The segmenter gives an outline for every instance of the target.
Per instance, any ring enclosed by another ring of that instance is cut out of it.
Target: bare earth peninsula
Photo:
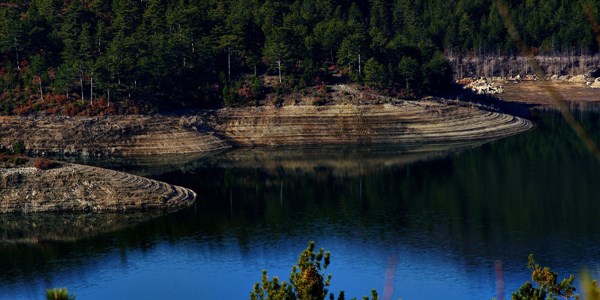
[[[405,146],[426,144],[445,145],[486,141],[517,134],[532,128],[532,123],[525,119],[483,106],[462,101],[441,99],[402,100],[370,94],[346,87],[334,87],[328,104],[314,106],[310,97],[295,99],[295,103],[277,106],[269,105],[200,111],[181,115],[134,115],[98,117],[34,116],[0,116],[0,142],[3,148],[11,149],[20,143],[27,153],[39,155],[51,154],[104,157],[158,156],[163,155],[205,153],[237,147],[315,145],[396,145]],[[60,163],[58,167],[46,170],[29,167],[0,168],[0,212],[122,211],[168,209],[176,209],[191,205],[196,197],[194,191],[137,176],[105,169],[74,164]]]

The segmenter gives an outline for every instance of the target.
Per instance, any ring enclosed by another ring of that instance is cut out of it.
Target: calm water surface
[[[106,232],[61,242],[40,236],[37,244],[15,243],[6,239],[0,243],[0,299],[41,299],[48,287],[66,287],[80,299],[161,299],[247,299],[253,283],[260,279],[261,269],[286,280],[299,254],[310,240],[332,252],[332,262],[327,272],[333,275],[331,292],[344,290],[347,296],[362,297],[375,287],[382,296],[386,289],[394,294],[392,299],[488,299],[499,296],[497,276],[503,278],[506,298],[531,276],[526,267],[528,253],[535,253],[540,264],[552,266],[562,278],[571,272],[577,276],[583,267],[590,268],[597,277],[600,264],[600,163],[589,154],[556,114],[535,117],[537,128],[524,134],[480,145],[469,145],[458,150],[406,153],[406,149],[373,147],[303,149],[235,150],[161,168],[120,167],[195,190],[199,196],[195,207],[167,215],[157,216]],[[1,224],[3,237],[36,235],[35,220],[25,218],[24,225],[3,218]],[[577,114],[596,140],[600,141],[598,112]],[[44,216],[65,227],[75,229],[63,216]],[[496,263],[502,264],[502,273],[496,272]]]

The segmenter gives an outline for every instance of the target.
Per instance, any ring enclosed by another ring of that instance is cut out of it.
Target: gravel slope
[[[196,198],[196,194],[191,190],[181,187],[138,176],[106,169],[82,165],[64,163],[60,167],[48,170],[42,170],[31,167],[23,168],[0,169],[0,213],[64,212],[68,211],[77,212],[159,210],[173,210],[192,205]]]

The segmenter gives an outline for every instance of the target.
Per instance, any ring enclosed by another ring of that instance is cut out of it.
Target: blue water
[[[600,207],[600,164],[585,149],[558,117],[553,114],[536,119],[537,129],[524,134],[484,144],[445,152],[409,154],[394,148],[265,149],[232,151],[203,158],[193,163],[149,175],[162,180],[192,188],[199,194],[198,202],[194,207],[110,232],[104,232],[75,241],[45,241],[35,244],[0,244],[0,299],[42,299],[46,288],[66,287],[80,299],[248,299],[253,284],[260,280],[261,270],[267,269],[269,274],[286,280],[300,253],[311,239],[331,253],[331,264],[325,273],[332,275],[330,292],[345,291],[347,298],[367,296],[374,287],[382,298],[387,291],[393,299],[486,299],[507,297],[531,276],[526,267],[528,253],[534,253],[539,264],[551,266],[562,278],[588,268],[597,279],[600,262],[600,223],[596,220]],[[597,128],[599,115],[591,113],[582,118],[588,128]]]

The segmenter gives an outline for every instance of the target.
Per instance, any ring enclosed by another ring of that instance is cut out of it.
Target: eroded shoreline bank
[[[444,100],[422,100],[418,101],[398,101],[393,103],[364,105],[340,104],[322,106],[300,105],[277,107],[268,106],[241,108],[227,108],[205,112],[192,116],[124,116],[100,118],[54,117],[0,117],[0,146],[10,150],[21,141],[28,153],[39,155],[52,154],[86,156],[139,156],[202,153],[224,150],[236,146],[268,146],[322,144],[403,144],[412,143],[474,141],[494,139],[516,134],[532,128],[532,123],[525,119],[494,111],[467,102]]]
[[[89,166],[65,163],[61,163],[57,167],[46,170],[30,167],[9,168],[0,169],[0,213],[72,212],[117,212],[155,210],[175,210],[193,205],[197,195],[189,189],[142,177],[121,172]]]
[[[534,127],[530,121],[466,102],[430,99],[415,101],[396,100],[390,103],[361,105],[347,104],[335,104],[322,106],[306,105],[293,105],[277,107],[228,108],[204,112],[191,116],[130,116],[83,118],[55,117],[0,117],[0,144],[9,149],[21,141],[29,154],[55,154],[89,156],[141,156],[204,153],[237,147],[270,146],[368,144],[408,145],[414,143],[433,143],[437,144],[486,141],[521,133]],[[60,167],[48,170],[25,168],[0,169],[0,213],[116,211],[156,210],[173,210],[191,205],[197,197],[193,191],[137,176],[105,169],[81,165],[63,163]]]

